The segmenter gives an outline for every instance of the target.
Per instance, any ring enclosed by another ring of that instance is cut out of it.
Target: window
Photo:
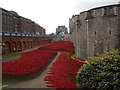
[[[110,36],[112,33],[110,30],[109,32]]]
[[[94,31],[94,36],[96,36],[96,31]]]

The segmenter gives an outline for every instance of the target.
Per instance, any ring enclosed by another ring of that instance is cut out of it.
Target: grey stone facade
[[[56,35],[61,34],[59,33],[64,32],[64,34],[68,34],[68,33],[67,29],[68,30],[64,25],[62,26],[58,26],[56,29]]]
[[[73,42],[75,46],[76,52],[77,57],[83,59],[87,59],[88,57],[92,57],[96,56],[97,53],[101,54],[105,52],[103,51],[112,51],[114,49],[120,49],[120,5],[118,4],[116,5],[112,5],[101,7],[96,8],[86,11],[82,12],[78,15],[73,17],[69,20],[70,25],[70,29],[71,37],[75,39],[74,40],[70,38],[72,42]],[[78,20],[79,20],[79,23],[75,22]],[[77,20],[75,18],[76,16]]]
[[[2,32],[2,10],[0,8],[0,32]]]

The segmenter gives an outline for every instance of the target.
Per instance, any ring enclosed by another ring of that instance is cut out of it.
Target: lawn
[[[2,58],[2,61],[8,61],[15,60],[19,58],[20,58],[22,53],[31,51],[37,49],[39,47],[34,47],[36,48],[33,48],[25,50],[19,52],[9,53],[4,55],[0,55],[0,58]]]
[[[2,56],[2,61],[8,61],[15,60],[21,57],[21,53],[15,52],[14,53],[10,53],[3,55]]]

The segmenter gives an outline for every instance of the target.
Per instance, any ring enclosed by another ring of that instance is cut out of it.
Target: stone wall
[[[111,5],[107,6],[96,8],[80,13],[77,19],[81,22],[79,24],[79,28],[77,23],[71,25],[71,21],[72,23],[77,21],[75,20],[69,19],[71,20],[70,24],[71,26],[70,29],[72,33],[71,32],[71,37],[72,37],[75,39],[73,40],[70,38],[73,43],[75,44],[76,54],[78,58],[87,59],[88,57],[92,57],[96,56],[97,53],[101,54],[105,51],[112,51],[114,49],[120,49],[120,32],[119,28],[120,24],[120,10],[119,12],[120,5]]]
[[[56,29],[56,35],[61,34],[59,33],[64,32],[64,34],[68,34],[68,32],[67,28],[63,25],[64,26],[58,26]]]
[[[120,7],[118,7],[118,46],[120,46]],[[119,49],[120,51],[120,47],[118,47]]]
[[[0,8],[0,32],[2,32],[2,10]]]

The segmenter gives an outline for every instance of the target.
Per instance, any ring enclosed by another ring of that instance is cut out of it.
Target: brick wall
[[[52,43],[52,39],[51,39],[43,38],[45,39],[41,38],[40,40],[40,38],[26,37],[20,38],[22,37],[10,37],[12,38],[8,37],[4,37],[3,40],[4,45],[2,49],[2,54],[7,54],[8,53],[20,51],[32,48],[44,45]]]

